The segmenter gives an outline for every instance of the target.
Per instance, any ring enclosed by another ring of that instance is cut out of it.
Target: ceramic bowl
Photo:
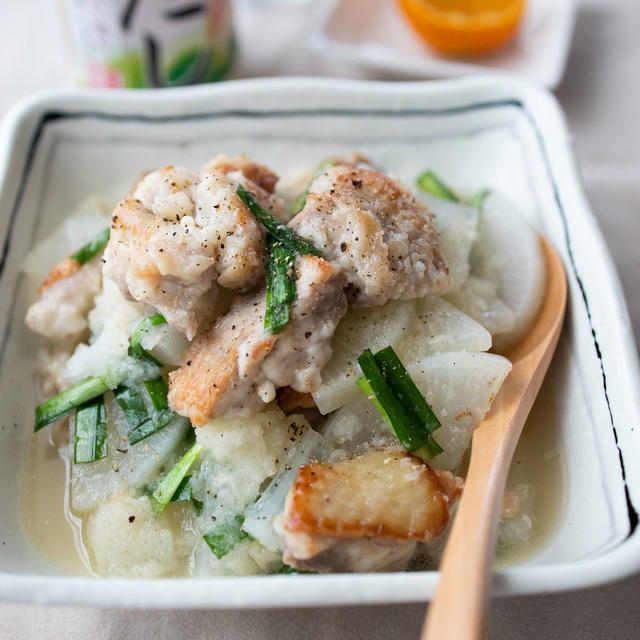
[[[214,154],[244,152],[282,172],[327,156],[356,149],[410,182],[424,167],[434,168],[445,181],[468,193],[479,187],[496,188],[514,201],[525,216],[555,245],[565,264],[570,291],[569,308],[559,347],[525,435],[534,445],[533,463],[546,485],[538,488],[536,513],[540,519],[552,511],[553,525],[520,564],[494,571],[494,595],[552,592],[597,584],[623,577],[640,568],[640,537],[637,514],[640,503],[639,381],[637,357],[619,281],[580,184],[565,120],[553,96],[527,83],[503,78],[485,77],[432,83],[389,84],[310,79],[283,79],[244,81],[180,90],[127,92],[69,91],[45,94],[21,104],[5,119],[0,154],[0,250],[0,504],[0,598],[8,600],[129,607],[259,607],[425,601],[434,592],[437,572],[141,580],[103,579],[65,574],[31,545],[21,523],[22,468],[34,441],[32,421],[35,399],[31,371],[37,343],[23,325],[24,313],[32,295],[19,271],[24,254],[51,231],[89,193],[121,198],[140,170],[170,164],[197,167]],[[544,474],[551,461],[559,473]]]

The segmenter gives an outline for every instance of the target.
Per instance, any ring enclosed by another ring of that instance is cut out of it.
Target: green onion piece
[[[195,443],[171,469],[158,485],[150,497],[152,509],[156,516],[161,514],[173,497],[185,477],[200,454],[203,448],[201,444]]]
[[[108,227],[95,236],[77,252],[70,257],[82,266],[104,249],[108,242],[110,237],[110,228]]]
[[[193,504],[196,514],[200,513],[203,507],[203,503],[194,497],[191,482],[191,476],[187,475],[182,481],[171,499],[172,502],[189,501]]]
[[[284,564],[275,571],[274,570],[274,574],[300,574],[304,572],[302,572],[289,565],[285,564]]]
[[[321,252],[312,244],[297,234],[260,205],[253,195],[240,184],[237,189],[236,192],[239,197],[257,219],[265,228],[271,234],[286,247],[302,255],[310,255],[320,256]]]
[[[391,426],[403,447],[424,460],[428,460],[435,455],[435,450],[440,449],[438,453],[443,452],[431,436],[430,427],[422,420],[418,418],[412,406],[407,407],[397,395],[384,374],[383,369],[370,350],[366,350],[358,359],[361,368],[367,381],[358,381],[359,386],[364,390],[380,411],[383,417]],[[417,403],[416,399],[412,397],[412,402]],[[413,383],[407,373],[409,380]]]
[[[474,207],[481,211],[485,199],[490,193],[490,189],[485,188],[475,193],[472,197],[469,202],[470,206]]]
[[[426,171],[417,178],[417,184],[422,190],[435,196],[441,198],[456,202],[460,201],[458,198],[453,192],[431,171]]]
[[[128,434],[128,439],[130,444],[134,444],[155,433],[168,425],[176,414],[169,408],[168,397],[168,388],[164,379],[160,377],[154,379],[145,381],[143,384],[148,394],[154,409],[153,415],[147,420],[139,424],[130,430]]]
[[[217,558],[220,559],[226,555],[236,544],[246,539],[253,540],[252,536],[241,529],[244,522],[244,515],[237,515],[232,519],[215,527],[203,536],[206,543]]]
[[[295,270],[295,253],[278,241],[269,233],[267,239],[266,295],[266,307],[264,325],[265,330],[272,334],[279,333],[289,321],[290,313],[290,304],[296,297]]]
[[[305,206],[307,197],[309,194],[311,185],[315,179],[327,169],[336,166],[336,161],[331,159],[326,159],[317,167],[310,182],[305,189],[296,199],[290,209],[290,213],[294,215],[300,212]]]
[[[169,409],[157,412],[151,419],[144,422],[137,427],[130,430],[127,437],[130,444],[134,444],[159,431],[166,426],[172,421],[176,414]]]
[[[160,313],[156,313],[140,321],[133,334],[131,339],[130,350],[130,355],[134,355],[142,359],[145,359],[160,367],[164,364],[154,357],[141,346],[141,342],[142,334],[154,326],[156,326],[167,323],[165,319]]]
[[[376,396],[369,382],[366,377],[361,377],[356,381],[361,390],[366,394],[368,398],[374,405],[378,410],[387,423],[393,428],[393,425],[390,418],[388,414]]]
[[[192,500],[193,496],[192,488],[191,483],[191,476],[187,474],[183,479],[178,486],[174,494],[171,499],[171,501],[188,501]]]
[[[405,408],[411,417],[415,419],[430,434],[441,426],[440,422],[413,381],[392,347],[388,346],[375,354],[374,358],[392,391]]]
[[[92,377],[82,381],[74,385],[68,389],[42,403],[36,407],[35,416],[34,432],[39,431],[43,427],[90,400],[102,395],[111,388],[100,378]]]
[[[99,396],[80,406],[76,411],[75,420],[74,463],[91,463],[106,457],[107,453],[107,417],[103,397]]]
[[[144,381],[144,385],[154,408],[157,411],[161,411],[169,408],[168,397],[168,387],[166,382],[161,376],[150,380]]]
[[[147,410],[141,395],[135,388],[122,385],[113,390],[115,399],[122,409],[131,428],[134,429],[149,419]]]

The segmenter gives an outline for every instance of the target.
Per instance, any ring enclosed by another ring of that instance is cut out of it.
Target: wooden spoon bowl
[[[480,640],[484,634],[488,584],[495,546],[499,513],[508,471],[524,424],[540,388],[558,342],[566,307],[566,277],[560,257],[545,238],[539,237],[546,263],[547,283],[543,305],[530,331],[508,354],[513,366],[484,421],[474,432],[468,474],[440,567],[441,577],[434,597],[429,607],[422,640]]]

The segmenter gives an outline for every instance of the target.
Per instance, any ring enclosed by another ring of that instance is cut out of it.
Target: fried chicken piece
[[[113,214],[111,238],[105,252],[104,276],[114,280],[126,296],[149,305],[161,313],[172,327],[192,339],[215,302],[218,285],[241,290],[250,289],[264,277],[265,249],[265,231],[235,193],[240,181],[253,192],[261,204],[276,214],[282,214],[279,200],[271,194],[277,178],[268,168],[254,163],[244,156],[233,158],[218,156],[207,164],[200,175],[172,166],[148,173],[135,186],[132,196],[119,204]]]
[[[100,260],[95,259],[83,265],[72,259],[65,259],[52,270],[37,291],[42,296],[28,308],[25,321],[30,329],[56,343],[72,346],[83,338],[88,328],[87,315],[94,303],[94,298],[100,290],[101,282]]]
[[[346,462],[310,464],[299,468],[297,477],[288,494],[284,512],[274,522],[284,551],[284,562],[299,569],[323,572],[346,572],[403,570],[414,553],[417,541],[428,541],[441,535],[447,526],[451,505],[460,493],[461,485],[450,472],[436,472],[421,460],[404,451],[374,451]]]
[[[346,166],[337,166],[326,171],[313,182],[303,210],[289,224],[296,232],[316,245],[326,259],[337,264],[346,272],[349,284],[346,294],[354,306],[379,306],[391,299],[407,299],[431,293],[439,296],[449,290],[451,283],[446,263],[441,252],[439,235],[430,211],[396,180],[376,171]]]
[[[291,305],[290,321],[281,332],[273,335],[264,331],[265,291],[238,299],[227,315],[217,320],[209,330],[195,340],[185,355],[185,364],[169,376],[170,384],[169,399],[171,407],[177,412],[188,417],[195,426],[203,426],[208,419],[232,415],[249,415],[260,410],[275,398],[276,388],[288,386],[302,393],[314,390],[320,383],[320,371],[331,356],[331,337],[341,317],[346,312],[345,279],[339,268],[319,258],[307,256],[298,259],[296,284],[297,298]]]

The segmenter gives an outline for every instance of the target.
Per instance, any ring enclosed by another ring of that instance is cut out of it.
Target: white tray
[[[322,54],[347,61],[405,76],[436,77],[448,77],[491,72],[504,72],[525,76],[549,88],[556,88],[562,78],[571,41],[577,7],[577,0],[528,0],[521,26],[515,39],[503,48],[487,54],[471,57],[459,57],[441,54],[424,42],[411,26],[397,5],[396,0],[322,0],[318,5],[315,23],[317,27],[312,36],[311,44]]]

